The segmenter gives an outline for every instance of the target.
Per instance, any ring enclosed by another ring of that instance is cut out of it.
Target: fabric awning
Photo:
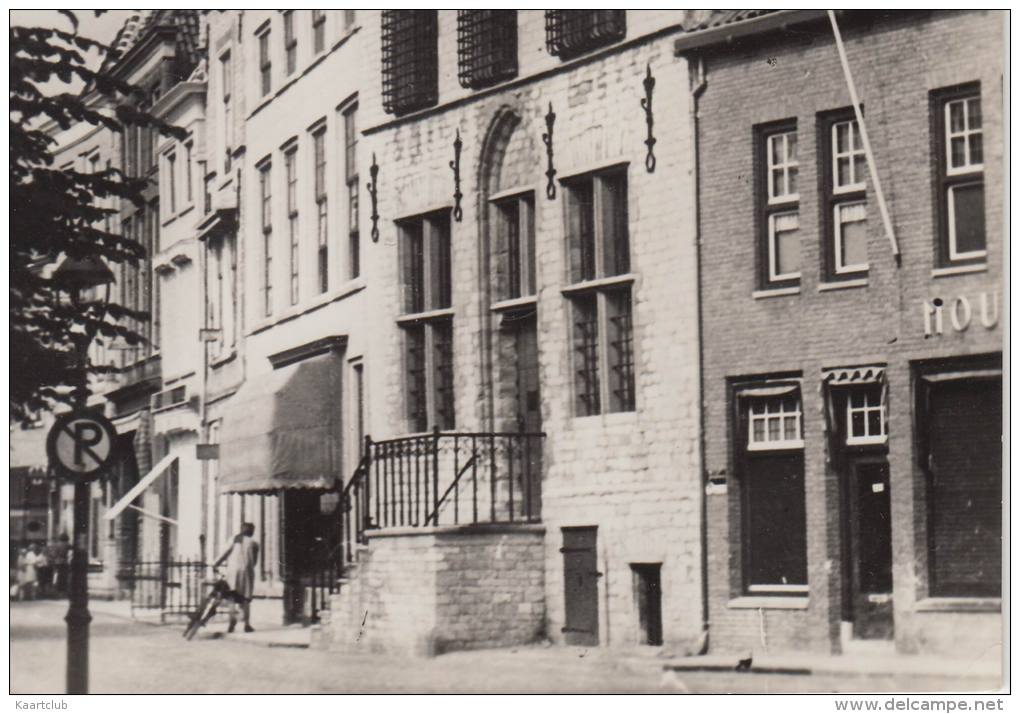
[[[834,386],[846,386],[862,384],[873,384],[883,382],[885,378],[885,367],[872,365],[849,368],[833,368],[823,370],[822,382]]]
[[[127,508],[148,488],[178,460],[172,453],[164,457],[114,505],[104,513],[104,519],[109,521],[117,517],[121,512]]]
[[[341,474],[340,451],[340,385],[342,362],[337,351],[332,350],[276,369],[268,375],[251,379],[231,398],[224,415],[220,447],[219,491],[239,493],[266,492],[297,488],[327,489],[333,487]]]
[[[949,372],[930,374],[923,375],[922,379],[926,382],[934,383],[972,379],[993,379],[1002,377],[1002,369],[985,369],[983,370],[976,370]]]

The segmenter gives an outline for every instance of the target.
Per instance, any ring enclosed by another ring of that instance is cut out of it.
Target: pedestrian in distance
[[[52,575],[52,566],[48,558],[46,548],[36,545],[34,547],[36,554],[37,589],[36,593],[38,598],[44,598],[48,597],[51,589]]]
[[[24,600],[31,600],[35,599],[35,591],[37,579],[37,570],[36,566],[38,559],[36,551],[37,546],[32,546],[23,550],[20,560],[19,567],[19,599]]]
[[[69,537],[66,533],[62,533],[57,541],[50,546],[49,559],[54,570],[55,580],[55,588],[57,596],[62,598],[68,596],[70,553]]]
[[[236,610],[239,603],[241,607],[245,633],[255,632],[250,622],[250,606],[253,595],[256,567],[259,555],[259,544],[254,540],[255,526],[251,523],[243,523],[240,532],[234,539],[227,551],[215,562],[214,568],[226,563],[227,568],[226,579],[235,596],[230,602],[228,632],[234,632],[237,622]]]

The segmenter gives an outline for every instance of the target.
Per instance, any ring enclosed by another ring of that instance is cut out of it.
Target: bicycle
[[[226,599],[232,600],[239,604],[243,603],[243,598],[232,589],[227,581],[218,571],[214,570],[215,579],[212,583],[212,588],[198,609],[191,616],[191,620],[182,635],[185,639],[190,641],[199,630],[215,615],[220,604]]]

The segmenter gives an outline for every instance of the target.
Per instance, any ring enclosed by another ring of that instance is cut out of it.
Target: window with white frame
[[[802,412],[799,398],[791,396],[752,400],[748,407],[748,449],[753,451],[803,447],[802,426]]]
[[[285,150],[284,159],[287,189],[286,194],[288,230],[290,279],[289,284],[290,305],[298,304],[300,297],[300,236],[298,222],[297,168],[297,145],[295,144]]]
[[[867,184],[867,162],[859,125],[852,111],[841,110],[822,117],[820,124],[825,150],[821,175],[821,190],[828,210],[825,267],[826,278],[832,280],[860,277],[868,272],[868,248],[866,192]]]
[[[939,261],[943,265],[983,262],[987,256],[984,189],[983,125],[980,90],[976,84],[939,92],[935,96],[935,127],[938,134],[938,198],[940,229]]]
[[[887,442],[886,417],[886,407],[883,401],[883,391],[880,385],[875,385],[865,388],[855,388],[850,390],[847,396],[846,417],[846,445],[880,444]]]
[[[796,123],[784,122],[759,130],[762,168],[760,182],[764,190],[760,200],[761,242],[761,285],[765,288],[796,286],[800,279],[800,236],[797,137]]]

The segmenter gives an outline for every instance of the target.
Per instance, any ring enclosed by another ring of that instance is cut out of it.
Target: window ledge
[[[520,197],[536,192],[536,187],[533,185],[521,185],[511,188],[499,191],[487,197],[488,202],[498,202],[506,199]]]
[[[742,596],[734,598],[728,601],[727,605],[728,609],[770,609],[793,610],[808,610],[809,598],[805,596]]]
[[[637,275],[633,273],[624,274],[608,277],[594,279],[572,284],[561,288],[561,293],[565,295],[583,292],[620,285],[630,284],[636,281]]]
[[[989,269],[986,263],[977,263],[975,264],[961,265],[937,268],[932,270],[931,274],[933,278],[946,277],[950,276],[985,272]]]
[[[329,304],[340,301],[362,290],[367,286],[360,277],[349,281],[333,292],[318,296],[311,302],[290,307],[282,314],[265,318],[245,334],[251,336],[264,331],[278,324],[292,320],[319,309]]]
[[[455,311],[451,308],[442,308],[428,311],[397,316],[396,320],[398,324],[409,323],[422,322],[435,319],[448,318],[452,318]]]
[[[785,440],[766,442],[757,442],[748,444],[747,451],[752,452],[762,452],[792,450],[800,450],[804,449],[804,439],[797,439],[795,440]]]
[[[753,291],[752,294],[752,298],[757,300],[762,299],[794,295],[800,294],[801,290],[800,286],[793,286],[791,287],[766,289]]]
[[[498,301],[490,305],[491,312],[502,312],[515,310],[521,308],[537,306],[537,295],[530,295],[522,297]]]
[[[983,598],[977,597],[973,598],[961,597],[931,597],[917,601],[915,605],[915,612],[1001,612],[1001,598]]]
[[[828,282],[821,282],[818,286],[818,291],[821,292],[857,288],[868,287],[869,283],[868,278],[858,278],[856,279],[851,279]]]
[[[234,360],[237,356],[237,352],[236,348],[231,348],[228,352],[210,358],[209,363],[209,367],[215,369]]]

